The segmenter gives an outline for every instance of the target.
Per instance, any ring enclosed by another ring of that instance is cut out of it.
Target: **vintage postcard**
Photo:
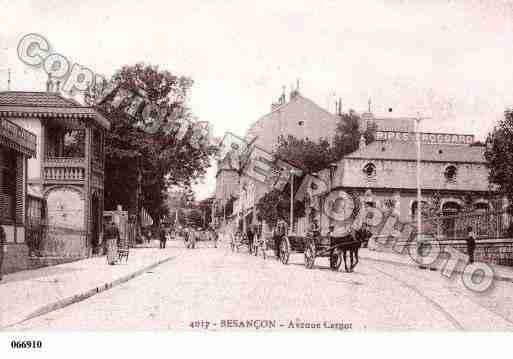
[[[181,333],[321,333],[332,334],[397,331],[511,331],[513,324],[513,108],[511,64],[513,56],[513,2],[504,0],[217,1],[25,1],[0,1],[0,328],[12,352],[43,349],[45,340],[25,333],[67,331],[151,331]]]

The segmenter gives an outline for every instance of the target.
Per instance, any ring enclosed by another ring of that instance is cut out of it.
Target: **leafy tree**
[[[352,109],[347,113],[342,113],[340,116],[340,120],[338,124],[333,144],[332,155],[335,161],[340,159],[344,156],[357,150],[362,136],[364,136],[367,145],[375,140],[375,134],[377,127],[376,123],[371,123],[363,132],[360,127],[361,119]]]
[[[257,214],[257,218],[266,222],[271,227],[275,226],[278,220],[284,220],[290,224],[290,194],[285,191],[281,191],[277,189],[273,189],[262,197],[256,204]],[[294,218],[304,217],[305,213],[305,207],[303,202],[295,201],[294,204]]]
[[[504,117],[487,137],[485,155],[489,169],[489,179],[490,183],[498,185],[500,191],[507,196],[510,201],[513,201],[513,110],[509,109],[505,111]]]
[[[360,127],[361,120],[357,114],[352,110],[347,113],[340,114],[340,119],[331,145],[327,139],[321,139],[317,142],[307,139],[298,139],[293,136],[280,140],[274,154],[275,156],[283,159],[299,167],[308,173],[316,172],[325,168],[330,164],[339,160],[344,156],[357,150],[362,136],[365,138],[367,144],[371,143],[375,138],[376,125],[372,124],[362,131]]]
[[[318,171],[326,167],[334,160],[332,148],[327,140],[321,140],[317,143],[307,139],[298,139],[292,136],[288,137],[290,138],[280,140],[274,154],[274,156],[285,160],[309,173]]]
[[[186,77],[179,77],[150,65],[137,64],[133,66],[126,66],[119,70],[104,87],[91,89],[86,96],[86,101],[95,104],[98,111],[111,121],[111,130],[106,134],[105,143],[105,208],[112,208],[121,203],[133,213],[139,206],[144,206],[157,223],[168,210],[166,203],[166,189],[171,186],[189,187],[195,179],[203,176],[210,165],[210,159],[217,149],[204,141],[195,141],[193,127],[195,120],[185,103],[193,81]],[[139,181],[141,195],[137,204],[138,185]],[[149,115],[148,108],[154,109]]]

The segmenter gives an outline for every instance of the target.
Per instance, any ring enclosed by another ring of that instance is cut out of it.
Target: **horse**
[[[361,245],[361,241],[357,239],[355,235],[351,233],[341,238],[341,244],[339,247],[342,252],[343,259],[344,261],[344,265],[346,272],[353,272],[355,267],[359,263],[358,252]],[[349,252],[350,260],[350,264],[349,269],[347,263],[347,252]]]

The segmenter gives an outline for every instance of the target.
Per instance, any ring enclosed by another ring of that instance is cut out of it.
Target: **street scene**
[[[513,327],[513,111],[511,66],[513,31],[513,4],[507,1],[364,1],[366,5],[331,2],[227,2],[193,0],[190,4],[159,1],[144,4],[113,1],[112,9],[100,1],[38,4],[35,0],[1,5],[0,70],[0,331],[8,333],[75,331],[168,331],[201,333],[232,332],[302,332],[471,331],[509,332]],[[14,338],[10,343],[13,350],[29,344]]]
[[[434,330],[511,330],[513,326],[513,304],[508,300],[511,283],[501,281],[485,296],[468,291],[459,280],[447,280],[434,271],[419,271],[416,267],[378,261],[376,256],[364,256],[360,268],[351,274],[330,271],[328,261],[320,261],[314,270],[305,272],[301,256],[292,257],[289,266],[285,267],[277,260],[251,256],[245,251],[233,254],[226,244],[216,250],[209,242],[201,243],[194,252],[188,250],[174,240],[166,251],[172,259],[134,279],[86,300],[15,325],[12,330],[137,330],[143,328],[153,330],[166,330],[170,329],[215,331],[226,330],[311,330],[319,327],[324,330],[398,330],[411,329]]]

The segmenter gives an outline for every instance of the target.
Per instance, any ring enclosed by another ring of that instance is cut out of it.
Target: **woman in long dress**
[[[111,265],[115,264],[118,258],[118,245],[117,243],[119,239],[119,232],[117,227],[112,220],[107,226],[104,234],[107,246],[107,263]]]

